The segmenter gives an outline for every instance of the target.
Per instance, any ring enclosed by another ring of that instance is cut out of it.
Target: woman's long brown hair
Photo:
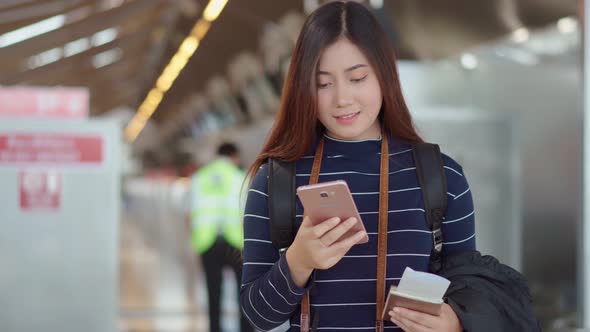
[[[315,10],[307,19],[303,27],[293,52],[289,69],[282,92],[280,108],[273,126],[261,152],[248,171],[248,177],[252,179],[258,168],[270,158],[286,161],[294,161],[302,158],[324,129],[317,116],[317,104],[316,71],[322,51],[342,37],[347,38],[360,49],[369,60],[376,73],[383,97],[379,118],[386,133],[411,142],[421,142],[422,140],[416,131],[402,93],[397,70],[395,53],[390,42],[374,16],[366,7],[355,2],[331,2]]]

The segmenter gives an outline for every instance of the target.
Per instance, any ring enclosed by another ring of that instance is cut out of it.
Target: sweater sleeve
[[[285,255],[280,255],[273,245],[271,239],[268,212],[268,196],[267,192],[268,174],[268,165],[264,164],[257,172],[248,191],[244,217],[244,258],[240,302],[243,313],[255,328],[263,331],[270,330],[279,326],[289,319],[298,307],[306,290],[313,285],[313,277],[305,288],[298,287],[292,279]]]
[[[443,255],[462,251],[475,250],[475,229],[474,206],[471,191],[465,175],[462,168],[456,161],[445,155],[443,155],[445,173],[447,178],[447,210],[443,220],[442,230],[443,238]]]

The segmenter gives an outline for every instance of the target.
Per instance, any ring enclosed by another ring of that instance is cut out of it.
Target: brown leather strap
[[[321,165],[323,152],[324,145],[324,141],[325,140],[321,139],[316,149],[316,151],[310,177],[309,184],[315,184],[318,182]]]
[[[324,140],[321,139],[316,149],[316,151],[310,177],[309,184],[315,184],[318,182],[321,165],[324,144]],[[310,306],[309,291],[306,291],[301,304],[301,320],[300,324],[301,326],[300,331],[305,332],[309,332],[310,318]]]
[[[382,132],[381,153],[380,176],[379,209],[378,245],[377,270],[376,297],[376,331],[381,332],[384,330],[382,316],[384,307],[386,273],[387,257],[387,243],[388,221],[388,204],[389,198],[388,194],[389,180],[389,157],[388,138],[384,130]]]

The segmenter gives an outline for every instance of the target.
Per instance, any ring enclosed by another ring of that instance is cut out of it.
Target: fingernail
[[[396,307],[393,309],[394,313],[398,314],[402,311],[397,307]]]

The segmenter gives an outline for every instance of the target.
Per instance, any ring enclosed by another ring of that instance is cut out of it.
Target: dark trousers
[[[220,332],[220,303],[222,279],[222,271],[225,266],[230,266],[233,270],[236,276],[238,296],[237,300],[239,304],[239,292],[241,287],[242,265],[242,260],[240,251],[232,247],[222,238],[218,238],[214,245],[206,252],[202,256],[202,264],[205,271],[208,290],[209,316],[210,326],[210,332]],[[243,315],[240,307],[239,311],[241,332],[252,331],[249,323]]]

